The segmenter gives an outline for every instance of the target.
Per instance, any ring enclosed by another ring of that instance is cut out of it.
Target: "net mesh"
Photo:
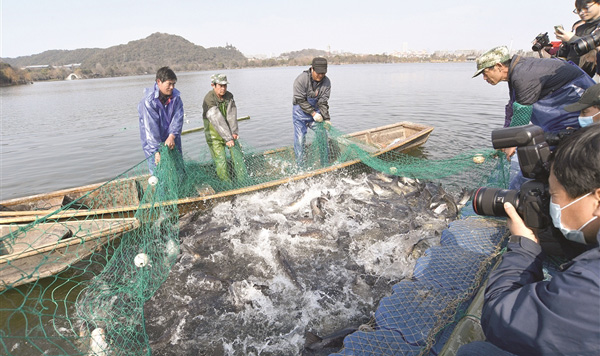
[[[108,182],[22,199],[7,200],[0,204],[0,353],[8,355],[50,354],[57,355],[149,355],[151,351],[144,323],[144,304],[166,280],[179,252],[180,216],[189,211],[199,211],[220,200],[320,174],[355,173],[374,170],[394,176],[445,183],[471,189],[481,186],[506,187],[508,180],[506,160],[495,151],[487,149],[465,152],[446,159],[432,160],[405,153],[410,149],[425,142],[431,129],[425,126],[401,123],[348,135],[329,125],[319,124],[308,135],[303,164],[298,167],[292,147],[261,151],[244,144],[238,147],[243,153],[243,161],[226,160],[230,180],[221,180],[216,173],[216,167],[208,152],[199,157],[183,157],[175,150],[161,149],[161,160],[151,177],[145,160]],[[504,231],[495,219],[472,217],[455,221],[442,235],[442,245],[429,250],[415,268],[415,281],[404,281],[395,286],[393,295],[382,300],[371,329],[355,333],[346,338],[344,354],[372,354],[392,348],[405,354],[425,353],[435,349],[440,335],[455,322],[461,306],[479,286],[497,252]],[[400,334],[396,331],[402,327],[412,331]]]

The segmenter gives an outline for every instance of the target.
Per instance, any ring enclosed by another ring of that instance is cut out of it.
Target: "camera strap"
[[[512,72],[517,64],[521,58],[521,55],[517,55],[514,60],[514,61],[511,62],[511,65],[509,69],[508,77],[510,78]]]

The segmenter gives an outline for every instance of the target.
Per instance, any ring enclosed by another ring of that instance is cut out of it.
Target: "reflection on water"
[[[106,180],[126,170],[143,159],[137,121],[137,106],[144,87],[153,85],[154,76],[143,76],[43,83],[0,89],[2,97],[2,118],[1,146],[2,173],[0,185],[1,200]],[[504,105],[507,99],[507,87],[490,87],[483,80],[471,79],[474,63],[408,63],[396,64],[330,66],[328,74],[332,81],[331,107],[332,123],[341,130],[351,132],[401,121],[432,124],[435,128],[423,152],[430,158],[448,157],[463,149],[489,147],[490,130],[503,124]],[[250,115],[252,120],[240,122],[240,139],[255,148],[262,149],[291,145],[293,141],[291,114],[292,82],[304,67],[225,70],[231,83],[228,89],[233,92],[241,116]],[[178,73],[177,87],[181,90],[188,123],[184,124],[184,129],[202,126],[202,98],[210,88],[209,77],[213,72]],[[183,136],[184,151],[193,159],[207,149],[203,132]]]

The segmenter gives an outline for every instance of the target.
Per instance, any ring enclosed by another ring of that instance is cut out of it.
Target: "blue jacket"
[[[486,290],[481,323],[488,341],[512,353],[519,355],[600,355],[600,248],[596,247],[576,257],[548,281],[543,281],[544,277],[542,270],[543,253],[539,245],[524,237],[513,236],[508,244],[508,250],[498,268],[491,273]],[[600,243],[600,231],[597,238]]]
[[[159,149],[162,142],[165,142],[170,133],[176,135],[175,143],[178,150],[182,153],[181,140],[181,134],[184,115],[183,104],[178,90],[174,89],[170,100],[166,106],[161,103],[159,99],[159,90],[156,82],[153,88],[145,88],[143,97],[138,106],[140,134],[142,145],[146,158],[152,157]]]
[[[514,56],[511,61],[508,80],[510,99],[506,114],[505,126],[509,126],[512,119],[512,105],[515,101],[522,105],[532,105],[531,123],[541,127],[546,132],[556,132],[571,127],[575,129],[579,128],[578,117],[580,112],[568,112],[564,110],[564,106],[577,102],[586,89],[596,84],[581,68],[562,60],[554,58],[537,58]]]

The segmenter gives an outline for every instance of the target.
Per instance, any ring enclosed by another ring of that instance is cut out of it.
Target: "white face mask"
[[[591,194],[590,192],[568,204],[562,208],[557,204],[553,203],[551,197],[550,206],[550,213],[554,226],[560,230],[567,239],[576,242],[583,244],[586,244],[585,238],[583,233],[581,230],[598,217],[596,216],[593,217],[585,223],[577,230],[570,230],[566,228],[562,225],[561,218],[561,211],[572,205]]]
[[[578,119],[579,123],[582,128],[590,125],[593,123],[593,119],[596,115],[600,114],[600,111],[595,114],[591,116],[579,116]]]

